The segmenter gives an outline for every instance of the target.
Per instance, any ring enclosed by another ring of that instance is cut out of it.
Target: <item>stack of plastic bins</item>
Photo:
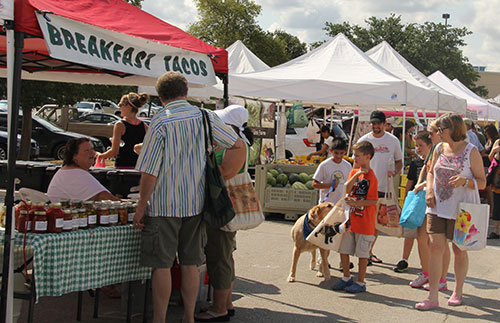
[[[1,160],[0,163],[0,189],[6,189],[7,185],[7,168],[8,164],[7,160]]]
[[[30,161],[28,164],[27,169],[28,176],[24,180],[19,187],[25,187],[34,189],[40,191],[44,191],[45,178],[46,168],[53,165],[53,164],[41,162],[34,162]]]
[[[42,189],[43,192],[47,192],[48,187],[54,175],[61,167],[60,165],[50,165],[46,168]]]
[[[93,166],[90,170],[90,173],[105,187],[109,189],[109,182],[107,177],[107,173],[110,171],[114,170],[114,168],[94,167]]]
[[[140,172],[135,170],[121,169],[119,170],[115,169],[107,173],[108,184],[108,188],[112,194],[116,195],[122,198],[126,198],[130,192],[131,187],[138,186],[141,174]]]

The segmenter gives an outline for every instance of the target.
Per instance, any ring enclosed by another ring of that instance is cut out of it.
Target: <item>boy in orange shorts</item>
[[[349,219],[344,228],[339,228],[340,233],[345,231],[340,246],[339,253],[340,251],[344,277],[332,286],[332,290],[345,290],[351,293],[366,292],[366,285],[364,281],[371,246],[375,238],[375,217],[377,212],[376,205],[378,198],[378,193],[377,189],[378,185],[376,176],[370,166],[370,161],[374,154],[374,148],[372,144],[367,141],[357,143],[353,146],[354,156],[354,166],[345,185],[346,189],[346,195],[345,199],[346,203],[349,207]],[[358,276],[356,283],[351,276],[350,278],[349,260],[350,255],[359,257]]]

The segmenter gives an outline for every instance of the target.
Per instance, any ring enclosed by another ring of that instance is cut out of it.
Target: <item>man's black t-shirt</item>
[[[413,190],[418,180],[421,171],[424,165],[424,160],[420,159],[414,159],[410,164],[409,170],[408,172],[407,179],[413,181],[413,184],[410,190]]]

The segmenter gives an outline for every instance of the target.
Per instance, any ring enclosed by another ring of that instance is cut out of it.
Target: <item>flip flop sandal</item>
[[[383,263],[383,261],[376,256],[375,255],[371,255],[369,259],[374,263]]]
[[[235,309],[233,308],[231,309],[227,309],[228,314],[230,317],[234,317],[235,315]],[[200,313],[207,312],[208,310],[208,308],[206,307],[200,309]]]
[[[204,312],[201,313],[206,314],[207,314],[210,316],[206,318],[202,318],[195,316],[195,321],[198,322],[226,322],[230,320],[230,318],[229,313],[226,314],[221,316],[217,316],[218,314],[212,311],[208,310]]]

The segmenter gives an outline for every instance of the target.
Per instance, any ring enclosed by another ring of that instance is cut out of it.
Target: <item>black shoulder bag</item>
[[[214,228],[219,228],[224,226],[227,224],[234,218],[235,214],[232,203],[230,199],[223,179],[216,161],[214,149],[208,149],[212,146],[213,140],[212,133],[208,113],[204,109],[200,109],[203,117],[203,122],[205,142],[206,164],[205,201],[203,211],[203,219],[209,225]]]

